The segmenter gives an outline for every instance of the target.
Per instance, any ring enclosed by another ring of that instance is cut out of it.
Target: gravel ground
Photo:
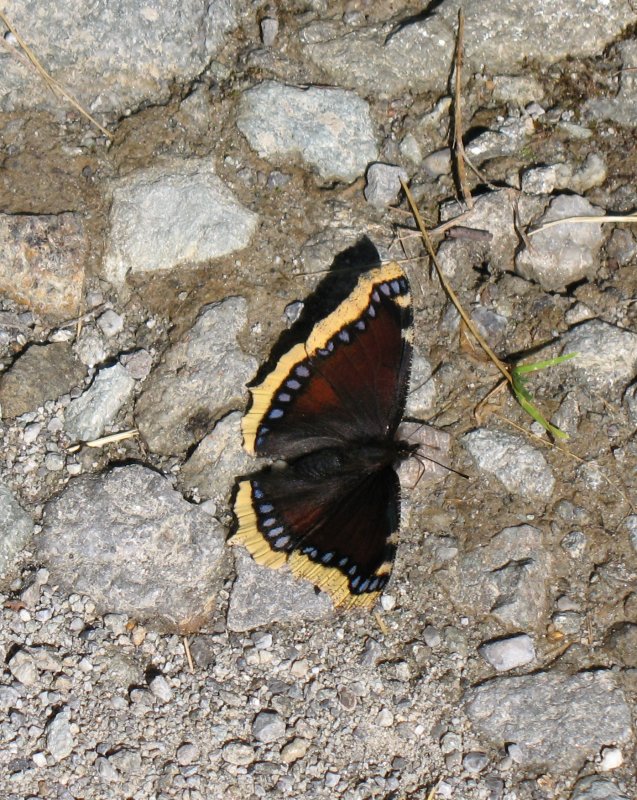
[[[626,800],[637,797],[635,723],[637,688],[637,234],[634,224],[596,220],[539,226],[564,219],[636,212],[637,10],[628,0],[509,2],[346,2],[87,2],[15,0],[9,21],[50,73],[110,131],[110,140],[43,84],[12,32],[5,33],[0,74],[0,438],[0,797],[57,799],[380,798],[475,800]],[[250,381],[338,256],[373,261],[374,251],[405,264],[414,295],[415,357],[407,417],[429,423],[416,428],[432,462],[401,465],[403,518],[393,575],[374,612],[335,612],[328,597],[284,571],[258,567],[242,548],[227,548],[234,480],[257,466],[241,447],[240,423]],[[441,266],[475,323],[500,357],[539,360],[574,352],[578,357],[529,376],[529,388],[546,417],[571,437],[557,448],[506,392],[492,393],[500,375],[466,336],[438,280],[432,277],[398,181],[407,180],[429,227],[449,225],[436,242]],[[450,154],[454,47],[459,5],[465,14],[462,120],[473,204],[462,203]]]

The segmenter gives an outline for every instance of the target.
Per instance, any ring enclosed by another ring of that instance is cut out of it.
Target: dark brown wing
[[[277,568],[287,563],[296,575],[307,579],[330,594],[336,606],[371,607],[387,583],[395,550],[390,540],[399,525],[400,488],[397,476],[392,467],[386,466],[364,474],[339,471],[337,465],[329,478],[312,479],[305,468],[301,475],[294,464],[281,469],[264,470],[239,483],[235,506],[238,526],[230,541],[244,545],[258,563]],[[317,453],[311,457],[322,458],[325,454]]]
[[[245,447],[250,453],[290,459],[305,453],[350,442],[393,438],[404,409],[411,359],[412,313],[408,281],[397,263],[389,263],[363,275],[349,296],[328,316],[315,325],[306,343],[299,343],[282,356],[275,367],[258,386],[252,388],[252,405],[242,423]]]

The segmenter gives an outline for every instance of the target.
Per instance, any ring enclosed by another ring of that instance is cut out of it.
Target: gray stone
[[[12,686],[0,686],[0,709],[5,710],[16,707],[20,700],[21,696],[17,689]]]
[[[369,204],[380,210],[397,202],[398,197],[402,189],[400,180],[408,182],[408,176],[405,169],[398,166],[376,162],[368,167],[366,178],[367,182],[364,192],[365,198]]]
[[[95,115],[110,114],[115,119],[143,104],[159,105],[169,103],[174,85],[187,85],[200,76],[226,42],[228,34],[236,27],[238,20],[237,1],[219,0],[205,7],[198,0],[142,6],[134,0],[123,0],[115,7],[107,0],[85,4],[62,0],[47,10],[36,0],[26,0],[11,7],[11,21],[24,34],[33,50],[49,72]],[[33,80],[34,72],[18,59],[5,56],[0,81],[0,107],[3,111],[47,109],[59,114],[72,108],[41,80]]]
[[[611,234],[606,246],[606,252],[608,259],[615,262],[621,266],[625,266],[631,263],[637,256],[637,241],[629,229],[615,228]]]
[[[501,431],[495,431],[484,429],[477,429],[462,436],[462,443],[476,462],[478,467],[486,472],[494,475],[508,491],[529,499],[547,500],[552,494],[555,482],[551,469],[543,455],[539,450],[533,447],[521,436]]]
[[[423,634],[423,640],[428,647],[435,648],[441,645],[442,638],[438,629],[430,625],[425,627]]]
[[[616,45],[622,59],[622,68],[618,73],[619,88],[617,94],[613,97],[608,97],[606,92],[599,97],[591,98],[585,105],[586,112],[594,119],[611,120],[629,128],[637,127],[637,79],[635,70],[637,66],[637,42],[631,38]]]
[[[617,686],[611,673],[602,671],[580,673],[572,676],[554,673],[541,673],[521,677],[495,678],[465,693],[465,709],[474,729],[487,740],[498,746],[503,742],[515,743],[520,751],[520,763],[527,767],[561,771],[581,768],[587,759],[594,758],[603,746],[610,742],[618,744],[630,741],[632,737],[631,712],[623,693]]]
[[[421,493],[428,493],[432,485],[446,478],[449,471],[445,464],[450,455],[451,437],[447,432],[418,422],[404,422],[399,425],[397,433],[399,439],[418,446],[417,457],[406,459],[398,466],[397,470],[402,488],[412,490],[411,499],[416,502]]]
[[[59,711],[48,724],[46,730],[46,743],[48,751],[56,761],[60,761],[68,757],[73,751],[75,744],[75,738],[72,732],[70,722],[70,711],[66,708]]]
[[[126,368],[129,375],[136,380],[144,380],[148,375],[152,368],[152,358],[149,352],[143,348],[121,356],[120,361]]]
[[[523,75],[494,75],[485,80],[485,84],[489,84],[487,89],[495,102],[506,104],[523,108],[534,102],[539,103],[544,98],[545,92],[541,83],[531,76]]]
[[[104,335],[92,325],[90,324],[84,326],[76,340],[74,348],[76,356],[85,365],[91,368],[107,359],[108,353]]]
[[[525,634],[520,635],[485,643],[479,649],[480,655],[499,672],[503,672],[530,664],[535,658],[535,651],[532,638]]]
[[[87,234],[85,230],[82,215],[73,213],[65,213],[57,215],[0,214],[0,251],[3,255],[0,261],[0,294],[28,306],[28,308],[54,322],[70,320],[78,315],[89,251]],[[2,89],[3,78],[13,66],[13,59],[4,56],[3,61],[4,69],[0,71],[0,107],[6,98]]]
[[[426,173],[433,178],[437,178],[451,173],[452,166],[451,157],[451,150],[448,148],[442,148],[427,155],[419,166]]]
[[[116,286],[121,285],[128,274],[148,273],[188,265],[199,265],[246,248],[256,230],[257,215],[242,206],[234,195],[214,172],[210,159],[188,159],[142,170],[119,180],[115,185],[110,215],[110,225],[103,265],[103,276]]]
[[[234,551],[237,576],[232,588],[227,618],[227,627],[233,631],[247,631],[276,622],[293,623],[305,619],[318,620],[334,615],[333,607],[328,595],[322,592],[317,594],[310,582],[296,578],[285,569],[275,570],[257,564],[243,547],[235,547]]]
[[[99,371],[90,387],[65,409],[65,431],[72,440],[81,441],[88,441],[99,438],[114,422],[120,410],[131,398],[136,383],[124,366],[118,363],[110,367],[104,368]]]
[[[562,354],[577,353],[577,357],[564,364],[563,368],[573,372],[579,382],[584,384],[592,393],[604,395],[617,401],[619,392],[634,379],[637,372],[637,333],[618,327],[594,318],[573,328],[562,337]]]
[[[300,32],[305,54],[336,84],[359,89],[363,94],[392,98],[408,90],[415,94],[446,91],[454,49],[454,31],[457,25],[457,3],[441,3],[432,13],[394,17],[385,26],[373,25],[351,29],[343,22],[313,22]],[[479,73],[483,65],[488,64],[491,75],[506,75],[520,72],[527,60],[550,64],[570,57],[595,56],[637,20],[637,15],[628,2],[618,2],[608,6],[596,0],[569,0],[543,8],[543,14],[529,14],[524,0],[513,0],[502,7],[494,7],[479,0],[468,0],[463,5],[465,20],[465,68],[468,74]],[[583,19],[595,22],[582,25]]]
[[[351,182],[364,173],[369,163],[376,159],[378,152],[368,103],[354,93],[338,89],[313,87],[301,89],[267,81],[244,93],[240,101],[237,126],[261,157],[289,164],[290,156],[298,154],[305,163],[317,171],[322,180]]]
[[[0,483],[0,579],[4,580],[14,572],[17,568],[16,560],[33,533],[34,525],[32,518],[19,504],[9,489]]]
[[[127,748],[121,748],[108,757],[109,762],[114,765],[120,774],[127,776],[133,777],[138,773],[142,763],[141,757],[138,751]]]
[[[492,159],[515,155],[520,151],[533,135],[535,127],[531,117],[508,117],[497,129],[485,131],[470,142],[466,147],[467,154],[473,163],[479,164]]]
[[[637,668],[637,624],[628,622],[624,622],[615,626],[607,637],[607,645],[615,660],[624,667],[633,668]]]
[[[556,630],[568,636],[574,636],[580,633],[585,619],[583,615],[577,612],[571,611],[556,612],[551,618],[552,625]]]
[[[210,617],[218,590],[226,572],[225,531],[219,523],[202,510],[186,502],[161,475],[140,465],[129,465],[95,477],[84,476],[73,480],[60,495],[46,505],[43,531],[37,541],[37,557],[49,567],[51,583],[58,583],[68,591],[86,593],[102,612],[124,613],[166,629],[193,630]]]
[[[65,458],[62,454],[55,452],[47,452],[44,458],[44,466],[47,471],[52,472],[58,472],[64,469],[65,463]]]
[[[402,157],[414,166],[421,167],[423,160],[422,149],[416,137],[411,133],[407,133],[403,138],[400,144],[399,149]]]
[[[603,157],[597,153],[589,153],[586,159],[579,169],[575,170],[570,178],[565,181],[563,188],[566,188],[578,194],[582,194],[590,189],[601,186],[605,183],[608,173],[607,167]]]
[[[459,566],[458,596],[463,608],[472,613],[489,613],[507,627],[520,629],[532,629],[546,623],[545,617],[548,606],[546,583],[550,574],[551,557],[543,545],[541,531],[529,525],[523,525],[504,529],[483,546],[466,553],[461,560]]]
[[[95,766],[97,772],[101,780],[110,783],[117,783],[121,781],[121,776],[115,766],[111,764],[109,759],[102,757],[96,759]]]
[[[214,422],[222,417],[230,410],[244,404],[247,393],[245,385],[257,369],[257,361],[242,352],[236,341],[237,335],[246,323],[246,300],[240,297],[232,298],[204,307],[192,328],[165,353],[160,364],[146,381],[145,388],[136,405],[136,420],[142,435],[153,452],[169,455],[183,453],[210,431]]]
[[[528,60],[538,60],[545,64],[552,63],[571,57],[593,56],[620,35],[627,26],[637,21],[637,12],[627,3],[621,2],[608,6],[599,0],[568,0],[546,6],[541,14],[529,14],[524,0],[512,0],[503,8],[497,8],[480,0],[470,0],[464,4],[465,28],[466,69],[477,68],[479,64],[489,64],[489,71],[495,75],[514,73]],[[443,4],[446,19],[454,25],[457,6]]]
[[[518,253],[515,260],[515,270],[520,276],[538,283],[547,291],[562,289],[567,285],[586,278],[593,279],[599,267],[598,255],[603,241],[602,224],[595,222],[564,222],[529,236],[531,245]],[[603,210],[594,206],[585,198],[575,195],[559,195],[552,200],[548,209],[534,224],[538,227],[546,223],[569,217],[578,217],[592,215],[603,215]]]
[[[626,517],[623,523],[623,527],[627,530],[629,541],[632,547],[637,555],[637,514],[633,514]]]
[[[593,775],[581,779],[576,783],[569,800],[632,800],[629,796],[621,791],[617,785],[609,779]]]
[[[252,724],[252,732],[254,737],[259,741],[263,743],[270,743],[282,738],[285,736],[286,728],[285,722],[281,718],[276,712],[266,711],[261,711],[255,718]]]
[[[3,419],[15,417],[36,409],[48,400],[54,400],[81,382],[85,374],[85,369],[74,357],[70,346],[62,342],[43,345],[31,345],[17,358],[9,369],[0,376],[0,407]]]
[[[211,433],[203,439],[183,466],[179,474],[180,486],[190,493],[196,490],[198,497],[203,500],[211,500],[215,506],[227,504],[234,482],[235,476],[245,474],[255,467],[254,461],[241,447],[241,426],[242,413],[233,411],[216,423]]]
[[[509,190],[499,190],[476,197],[474,206],[463,220],[462,225],[468,228],[487,232],[491,235],[484,243],[468,239],[447,239],[440,244],[438,256],[442,270],[450,279],[472,270],[472,265],[488,260],[493,271],[510,272],[513,268],[515,250],[518,245],[518,235],[514,224],[516,199]],[[441,221],[446,221],[458,215],[456,203],[444,205],[441,209]]]
[[[425,19],[392,29],[379,26],[370,26],[352,30],[339,23],[313,22],[300,32],[304,54],[325,72],[333,83],[359,90],[362,94],[383,98],[395,97],[406,89],[415,92],[444,91],[452,59],[454,35],[452,29],[439,14],[432,14]]]
[[[572,176],[572,169],[569,165],[562,163],[539,167],[534,167],[524,171],[522,175],[521,184],[521,189],[525,194],[544,195],[550,195],[558,186],[562,188],[567,177]]]

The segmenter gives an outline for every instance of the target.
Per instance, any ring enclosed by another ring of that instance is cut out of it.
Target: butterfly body
[[[404,408],[411,361],[411,307],[408,283],[399,265],[390,263],[362,275],[351,293],[333,312],[316,324],[305,342],[300,342],[285,353],[261,383],[252,388],[252,404],[243,421],[244,444],[249,452],[285,461],[239,482],[235,503],[237,526],[230,542],[244,544],[257,562],[275,568],[287,563],[295,574],[308,579],[330,594],[335,605],[371,607],[386,584],[394,554],[392,538],[400,522],[400,488],[394,465],[414,452],[415,447],[395,438]]]

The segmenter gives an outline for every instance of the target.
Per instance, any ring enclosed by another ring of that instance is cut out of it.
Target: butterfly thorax
[[[297,476],[306,480],[321,481],[342,474],[363,474],[375,471],[387,466],[393,465],[409,457],[417,447],[407,442],[388,439],[363,442],[354,442],[346,448],[342,447],[326,448],[306,454],[294,460],[290,465]]]

